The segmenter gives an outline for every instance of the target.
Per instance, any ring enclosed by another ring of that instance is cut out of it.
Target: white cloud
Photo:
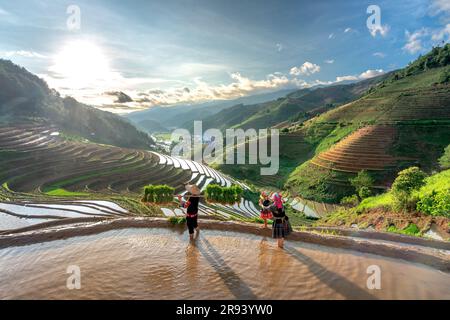
[[[352,31],[353,31],[353,29],[349,27],[345,29],[344,32],[344,33],[348,33]]]
[[[347,81],[353,81],[358,80],[358,77],[357,76],[353,76],[350,75],[346,76],[340,76],[336,77],[336,82]]]
[[[281,52],[283,49],[283,45],[279,43],[276,44],[277,50],[279,52]]]
[[[299,75],[304,75],[308,76],[318,72],[320,71],[320,66],[316,64],[306,61],[303,65],[299,67],[295,67],[291,68],[290,73],[292,75],[298,76]]]
[[[340,76],[336,77],[336,82],[347,81],[351,81],[364,80],[368,79],[384,74],[385,72],[384,70],[380,69],[370,70],[370,69],[364,72],[363,72],[359,75],[354,75]]]
[[[333,59],[330,59],[323,61],[327,64],[333,64],[335,60]]]
[[[183,102],[186,103],[193,103],[214,100],[223,100],[232,99],[256,93],[285,87],[295,85],[284,75],[279,73],[273,74],[269,74],[265,79],[259,80],[253,80],[243,76],[238,72],[230,74],[232,82],[228,84],[212,85],[205,82],[200,78],[194,78],[190,86],[172,87],[168,89],[155,88],[147,90],[135,90],[136,86],[143,87],[152,87],[151,82],[162,84],[162,79],[126,78],[119,73],[110,73],[108,78],[103,81],[97,80],[95,86],[73,88],[70,84],[70,79],[60,79],[45,75],[41,75],[50,85],[60,91],[64,95],[69,95],[84,103],[93,105],[106,110],[119,113],[130,112],[135,110],[144,109],[156,105],[169,105]],[[132,98],[133,102],[115,104],[116,97],[106,94],[104,92],[121,90]]]
[[[372,78],[381,75],[385,73],[382,69],[376,69],[374,70],[368,70],[360,74],[358,78],[362,80]]]
[[[331,39],[335,37],[335,35],[336,34],[332,33],[330,35],[329,33],[328,39]]]
[[[381,58],[387,57],[385,56],[387,55],[382,52],[376,52],[372,54],[374,55],[373,56]]]
[[[440,30],[435,30],[432,34],[432,40],[435,41],[443,41],[447,42],[450,41],[450,23]]]
[[[435,16],[443,13],[444,14],[450,14],[450,1],[446,0],[432,0],[430,5],[429,8],[429,12],[431,16]]]
[[[385,37],[389,31],[390,30],[390,26],[386,24],[387,25],[382,25],[374,26],[369,29],[370,33],[373,36],[371,37],[376,37],[377,33],[379,32],[382,37]]]
[[[30,58],[45,58],[47,57],[43,55],[33,51],[19,50],[15,51],[7,51],[2,53],[2,57],[3,56],[8,58],[16,56]]]
[[[407,39],[407,43],[404,45],[403,49],[411,54],[415,54],[416,53],[424,50],[424,48],[422,42],[422,38],[428,34],[428,32],[425,28],[421,28],[423,29],[418,30],[411,34],[409,31],[405,31],[405,35]]]

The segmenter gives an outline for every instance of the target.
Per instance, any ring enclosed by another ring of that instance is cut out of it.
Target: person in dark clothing
[[[186,208],[186,221],[191,241],[194,237],[195,232],[197,238],[199,233],[198,222],[198,210],[200,195],[200,189],[195,185],[186,185],[186,189],[190,195],[184,195],[187,197],[187,201],[183,201],[181,195],[178,198],[182,207]]]
[[[292,231],[292,228],[289,219],[285,213],[284,207],[279,209],[276,204],[272,204],[268,199],[263,204],[271,210],[273,216],[272,233],[273,238],[277,239],[279,249],[284,247],[284,241],[285,237],[289,235]]]

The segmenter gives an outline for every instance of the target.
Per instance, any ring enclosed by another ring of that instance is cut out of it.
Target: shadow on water
[[[284,251],[292,257],[296,259],[303,264],[308,267],[311,273],[315,275],[320,281],[335,291],[339,293],[347,299],[356,300],[377,300],[377,298],[367,292],[338,274],[329,270],[309,257],[301,253],[295,249],[287,246],[286,245]]]
[[[235,298],[239,299],[243,299],[256,300],[257,296],[253,292],[246,284],[226,263],[218,252],[214,248],[208,240],[203,238],[198,241],[197,246],[198,249],[212,267],[213,267]]]

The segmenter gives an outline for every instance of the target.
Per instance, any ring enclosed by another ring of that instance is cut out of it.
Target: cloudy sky
[[[197,102],[218,99],[230,99],[266,91],[333,83],[341,81],[365,79],[403,66],[435,45],[450,40],[450,0],[367,1],[363,0],[336,1],[262,0],[162,0],[158,1],[80,0],[63,1],[57,0],[0,0],[0,57],[11,60],[44,78],[52,87],[83,102],[117,112],[126,112],[158,105]],[[380,20],[368,19],[374,11],[367,8],[374,3],[380,10]]]

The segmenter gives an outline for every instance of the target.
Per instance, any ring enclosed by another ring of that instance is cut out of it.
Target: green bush
[[[205,190],[206,200],[211,203],[231,204],[235,204],[236,202],[240,202],[244,191],[240,186],[236,185],[229,187],[222,187],[216,184],[209,184]]]
[[[372,192],[370,188],[365,186],[364,186],[360,188],[358,194],[361,199],[364,199],[370,197],[372,194]]]
[[[350,206],[357,206],[359,203],[359,199],[357,195],[355,193],[355,195],[345,197],[339,202],[343,205]]]
[[[144,188],[144,195],[142,199],[142,201],[146,202],[162,204],[160,203],[168,203],[172,201],[174,196],[175,189],[169,186],[165,185],[149,185]]]
[[[439,158],[439,162],[441,166],[443,169],[447,169],[450,168],[450,145],[445,148],[444,153],[440,159]]]
[[[431,193],[419,196],[419,200],[417,204],[417,210],[426,214],[437,216],[443,216],[450,217],[450,189],[438,191],[433,190]]]
[[[416,204],[419,199],[417,195],[413,195],[413,192],[418,190],[425,185],[425,179],[427,175],[417,167],[411,167],[404,170],[399,173],[392,186],[392,192],[394,203],[394,209],[398,211],[402,210],[413,211],[416,209]]]
[[[357,176],[353,178],[349,179],[350,183],[355,189],[361,200],[368,197],[372,194],[371,189],[372,188],[374,183],[374,178],[365,170],[361,170],[363,171],[358,172]]]

